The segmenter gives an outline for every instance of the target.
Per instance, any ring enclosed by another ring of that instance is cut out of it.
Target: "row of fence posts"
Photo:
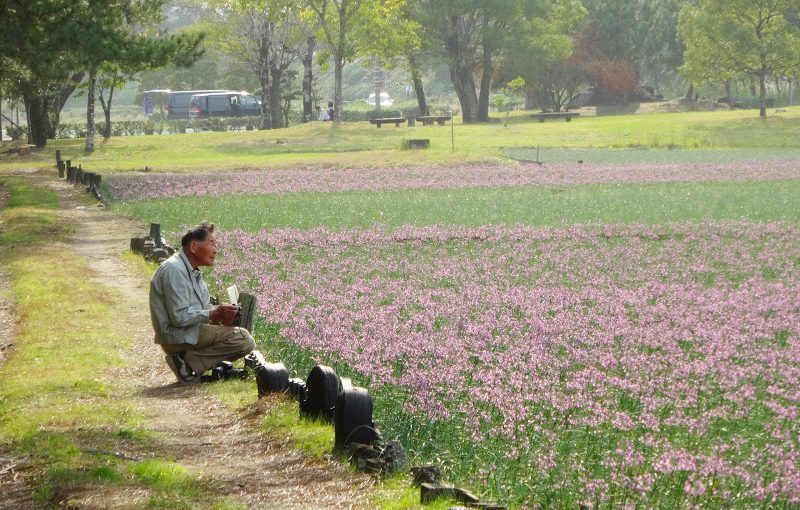
[[[59,179],[65,179],[70,183],[76,185],[86,186],[86,191],[92,193],[98,200],[102,200],[102,196],[99,191],[102,179],[99,173],[84,171],[80,164],[76,167],[71,165],[71,160],[62,160],[60,150],[56,150],[56,165],[58,169]]]

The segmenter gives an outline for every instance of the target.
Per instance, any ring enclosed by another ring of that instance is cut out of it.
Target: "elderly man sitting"
[[[202,373],[224,361],[233,361],[250,353],[255,347],[254,340],[248,331],[233,325],[239,307],[235,304],[212,306],[208,289],[199,268],[213,265],[217,250],[213,224],[204,222],[186,232],[181,241],[182,248],[163,263],[153,275],[150,286],[149,301],[152,325],[155,333],[155,343],[160,344],[165,353],[166,362],[181,383],[199,383]]]

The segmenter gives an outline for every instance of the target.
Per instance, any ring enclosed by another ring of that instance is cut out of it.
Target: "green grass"
[[[10,194],[0,217],[0,246],[8,246],[18,244],[31,245],[60,240],[69,232],[69,228],[65,225],[58,223],[55,210],[59,207],[58,198],[54,191],[46,188],[34,187],[25,179],[21,177],[0,174],[0,189],[5,189]]]
[[[332,452],[334,441],[334,430],[330,424],[319,420],[300,419],[297,402],[281,396],[275,396],[269,404],[269,412],[264,415],[262,422],[262,427],[278,437],[286,438],[296,448],[300,449],[313,456],[321,458],[325,455]]]
[[[754,110],[587,117],[569,123],[555,122],[539,123],[530,118],[530,112],[514,112],[507,127],[500,123],[463,125],[456,121],[451,142],[451,126],[383,127],[379,130],[365,122],[333,124],[316,122],[278,130],[220,133],[215,132],[111,138],[99,141],[93,154],[84,155],[84,139],[52,140],[46,149],[32,156],[0,156],[0,162],[11,168],[29,168],[32,164],[53,165],[55,150],[60,148],[63,158],[102,174],[139,170],[147,166],[157,172],[172,171],[232,170],[246,168],[267,168],[309,165],[362,166],[395,166],[429,164],[459,164],[465,162],[504,161],[503,148],[524,147],[663,148],[797,148],[800,135],[800,107],[792,107],[781,113],[773,113],[766,119],[760,119]],[[402,141],[409,138],[430,138],[432,148],[419,151],[400,151]]]
[[[623,149],[514,147],[503,149],[502,153],[513,159],[523,161],[539,161],[545,163],[574,163],[578,161],[597,164],[682,164],[752,162],[800,160],[800,149],[752,148],[671,150],[667,149]]]
[[[379,489],[372,501],[374,507],[383,510],[408,510],[413,509],[436,510],[445,510],[460,506],[458,502],[447,499],[437,500],[431,503],[424,505],[420,504],[420,489],[416,487],[410,487],[406,479],[401,476],[392,476],[380,482]]]
[[[113,204],[120,213],[135,215],[143,221],[161,223],[163,233],[178,231],[180,225],[194,224],[200,218],[210,219],[223,229],[239,228],[249,231],[278,227],[309,228],[320,226],[331,228],[368,227],[378,224],[394,227],[406,225],[460,224],[474,226],[489,224],[552,226],[566,224],[685,221],[703,219],[746,219],[752,221],[800,221],[800,181],[777,181],[773,182],[710,183],[682,183],[635,185],[578,185],[562,187],[547,186],[487,189],[481,188],[438,190],[433,189],[368,192],[309,193],[232,197],[186,197]]]

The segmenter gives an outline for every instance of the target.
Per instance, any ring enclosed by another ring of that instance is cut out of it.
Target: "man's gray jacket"
[[[200,326],[209,322],[209,311],[211,307],[209,291],[199,272],[193,270],[183,250],[179,249],[176,253],[162,263],[153,276],[150,285],[149,302],[152,325],[155,333],[155,344],[176,344],[183,343],[196,344]]]

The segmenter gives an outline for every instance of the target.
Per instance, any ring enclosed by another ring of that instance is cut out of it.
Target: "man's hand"
[[[209,318],[212,323],[218,323],[229,327],[233,326],[236,315],[239,309],[239,305],[223,304],[212,308],[209,312]]]

